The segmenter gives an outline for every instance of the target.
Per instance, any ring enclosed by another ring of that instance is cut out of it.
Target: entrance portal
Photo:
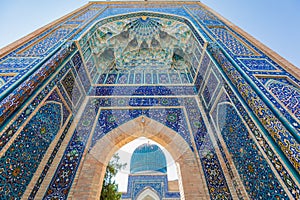
[[[144,116],[141,116],[122,125],[114,129],[103,137],[102,139],[98,140],[94,147],[87,153],[83,162],[82,167],[78,176],[78,183],[71,191],[72,197],[75,199],[95,199],[100,198],[101,189],[106,167],[111,157],[119,148],[133,140],[140,137],[146,137],[160,144],[168,150],[176,162],[178,162],[180,166],[182,178],[182,182],[184,193],[184,197],[187,199],[208,199],[208,191],[205,182],[201,176],[203,173],[196,156],[191,149],[188,144],[178,133],[158,122]]]

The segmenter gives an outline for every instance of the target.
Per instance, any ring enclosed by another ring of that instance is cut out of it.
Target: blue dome
[[[133,173],[146,172],[159,172],[166,173],[167,171],[166,163],[166,159],[164,154],[162,150],[156,145],[152,144],[143,144],[135,149],[131,158],[130,165],[130,173],[135,174]]]

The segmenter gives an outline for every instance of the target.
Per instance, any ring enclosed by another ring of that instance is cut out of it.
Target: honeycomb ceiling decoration
[[[190,66],[187,55],[189,54],[188,41],[192,35],[190,28],[186,25],[180,22],[173,20],[144,16],[115,21],[104,25],[98,28],[97,33],[91,40],[93,52],[97,58],[99,65],[101,71],[113,70],[124,71],[133,69],[136,70],[143,70],[147,69],[152,70],[166,70],[171,69],[184,70]]]

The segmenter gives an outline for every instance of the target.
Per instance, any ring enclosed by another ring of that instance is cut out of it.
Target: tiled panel
[[[77,107],[78,104],[83,95],[79,85],[71,70],[70,70],[61,81],[61,83],[68,95],[68,96],[74,107]]]
[[[1,162],[1,174],[5,174],[6,179],[1,179],[0,193],[3,198],[15,198],[19,199],[23,194],[32,177],[33,177],[49,146],[56,136],[61,138],[60,143],[64,136],[57,135],[63,125],[65,125],[72,113],[63,96],[59,91],[56,85],[63,76],[66,71],[63,67],[58,74],[52,78],[52,81],[42,90],[38,94],[32,101],[26,109],[20,113],[17,119],[3,130],[1,134],[1,159],[5,159],[5,162]],[[47,172],[46,168],[40,176],[45,176]],[[42,180],[39,180],[38,185],[42,184]],[[66,68],[72,66],[68,65],[65,65]],[[56,152],[60,145],[57,146]]]
[[[4,99],[0,103],[0,125],[12,114],[14,110],[18,108],[29,98],[32,93],[40,87],[43,83],[62,63],[66,58],[68,56],[75,50],[75,46],[71,44],[58,52],[52,57],[34,73],[13,91]]]
[[[230,31],[229,31],[225,28],[214,27],[209,29],[215,34],[217,38],[221,40],[224,44],[234,55],[243,56],[248,56],[255,55],[255,53],[245,45]]]
[[[268,71],[268,70],[272,71],[276,71],[277,69],[276,67],[265,59],[250,59],[252,58],[245,59],[241,59],[243,58],[239,59],[249,70],[254,71],[259,71],[263,70]]]
[[[288,197],[280,183],[275,176],[265,158],[261,155],[260,151],[255,143],[249,134],[245,125],[241,120],[239,116],[234,107],[228,104],[218,104],[218,122],[222,137],[225,142],[230,153],[248,194],[251,199],[271,199],[275,198],[284,199],[288,199]]]
[[[15,49],[13,49],[4,56],[0,58],[0,74],[5,73],[14,73],[17,75],[9,81],[1,82],[0,94],[6,95],[5,90],[9,89],[15,84],[20,84],[19,81],[22,78],[28,75],[32,69],[36,67],[36,65],[42,64],[44,58],[54,53],[61,47],[66,44],[79,27],[85,26],[87,22],[95,17],[101,13],[105,7],[101,5],[96,6],[91,4],[91,8],[85,8],[70,16],[70,17],[63,20],[57,24],[36,35],[34,38],[27,41],[23,44]],[[34,69],[35,71],[38,69]]]
[[[243,77],[236,69],[224,54],[220,50],[216,49],[211,49],[213,56],[217,61],[220,65],[222,69],[229,79],[235,86],[238,91],[242,97],[248,104],[252,112],[254,112],[257,117],[273,139],[279,146],[281,150],[284,154],[289,160],[297,171],[299,172],[300,168],[298,164],[299,162],[297,156],[292,156],[299,154],[300,150],[298,146],[297,137],[291,130],[282,123],[282,121],[277,118],[272,111],[267,105],[268,102],[266,102],[260,98],[258,92],[257,94]]]
[[[243,108],[242,103],[237,98],[234,93],[227,84],[224,84],[228,97],[224,92],[224,88],[222,94],[218,95],[217,101],[216,105],[222,105],[223,107],[218,106],[214,106],[212,111],[210,113],[212,123],[218,132],[223,130],[224,126],[228,128],[227,130],[235,132],[240,130],[244,133],[235,134],[235,136],[225,136],[224,140],[231,149],[233,144],[234,145],[239,143],[237,138],[233,139],[235,137],[242,137],[245,132],[251,130],[247,136],[247,142],[244,140],[240,141],[242,145],[250,144],[252,142],[257,141],[256,144],[247,146],[247,148],[254,148],[253,150],[249,150],[251,158],[247,159],[242,158],[242,160],[249,160],[249,164],[252,159],[259,159],[259,162],[253,161],[254,165],[258,163],[265,162],[261,166],[254,168],[254,174],[261,171],[256,169],[263,166],[268,169],[271,174],[267,177],[263,175],[256,175],[254,179],[251,174],[247,175],[240,175],[244,172],[238,172],[239,175],[244,182],[247,176],[247,183],[251,181],[256,183],[256,179],[260,176],[271,179],[263,182],[270,182],[270,184],[277,182],[276,184],[282,184],[285,191],[280,194],[273,194],[277,197],[284,193],[283,199],[291,198],[291,196],[286,196],[288,192],[285,186],[287,186],[290,193],[296,200],[299,196],[298,187],[291,176],[291,172],[287,171],[288,166],[284,166],[283,162],[279,156],[275,153],[276,149],[272,149],[270,142],[263,135],[258,129],[245,108]],[[247,154],[244,147],[237,145],[237,151],[231,150],[230,155],[235,154],[232,158],[234,160],[238,158],[237,154],[243,156]],[[232,102],[236,107],[236,113],[238,109],[239,114],[233,114],[224,108],[225,106],[232,108]],[[268,184],[263,184],[261,190],[273,190],[272,186],[269,188]],[[246,190],[251,189],[250,185],[255,187],[251,190],[255,191],[257,187],[253,184],[245,184]],[[265,159],[269,159],[271,164],[266,163],[262,157],[261,159],[262,154],[260,151],[264,151]],[[265,195],[265,193],[251,192],[247,192],[248,194],[255,195]],[[238,117],[240,114],[246,124],[243,125],[244,122],[237,122],[240,120],[234,118]],[[233,170],[230,166],[229,161],[226,165],[229,171]],[[236,180],[236,174],[231,172],[231,177]],[[230,123],[236,123],[240,126],[231,126]],[[224,160],[227,160],[227,155],[223,153]],[[223,149],[222,145],[218,141],[218,146]],[[240,184],[235,181],[234,182],[238,188]],[[249,129],[242,127],[247,124]],[[283,184],[277,181],[281,180],[285,183]],[[267,195],[273,195],[270,191]],[[239,163],[237,168],[242,167]],[[259,154],[255,157],[255,152]],[[247,167],[243,167],[247,172]],[[228,121],[224,120],[227,116]],[[267,199],[271,197],[263,197]],[[273,165],[273,168],[268,167]],[[280,185],[276,188],[282,187]],[[259,145],[262,148],[258,148]],[[220,151],[224,152],[224,150]],[[265,173],[265,169],[263,173]]]
[[[31,64],[35,61],[37,60],[37,58],[31,57],[10,57],[0,62],[0,69],[21,69],[25,67],[26,67]]]
[[[36,170],[52,140],[55,138],[61,126],[61,118],[62,114],[61,105],[54,103],[45,103],[32,118],[18,135],[18,136],[10,146],[0,160],[0,166],[1,176],[5,179],[1,179],[0,186],[0,191],[3,195],[4,198],[20,198],[25,190]]]
[[[156,194],[162,199],[167,198],[174,200],[180,199],[180,195],[179,192],[169,192],[168,189],[168,180],[167,175],[148,175],[130,176],[129,174],[128,181],[128,190],[126,194],[122,194],[122,199],[130,198],[132,199],[136,199],[141,192],[146,188],[148,187],[154,189]]]
[[[59,42],[62,42],[62,39],[67,37],[66,36],[73,30],[71,28],[67,27],[61,27],[55,30],[54,30],[45,37],[37,41],[28,47],[18,52],[17,54],[23,56],[32,56],[30,57],[38,56],[42,56],[56,44]]]
[[[204,86],[203,87],[202,96],[205,102],[206,108],[210,104],[211,100],[213,97],[218,86],[220,81],[219,82],[218,78],[212,70],[209,74],[207,80]]]
[[[275,79],[271,80],[269,80],[266,84],[266,88],[283,104],[288,111],[290,111],[300,122],[300,89],[290,84],[285,83]]]

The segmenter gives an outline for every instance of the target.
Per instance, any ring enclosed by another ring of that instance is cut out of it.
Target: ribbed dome
[[[148,172],[159,172],[166,173],[167,171],[166,164],[166,160],[165,156],[163,152],[157,145],[153,144],[143,144],[135,149],[131,158],[130,167],[130,173],[135,174],[133,173]]]

